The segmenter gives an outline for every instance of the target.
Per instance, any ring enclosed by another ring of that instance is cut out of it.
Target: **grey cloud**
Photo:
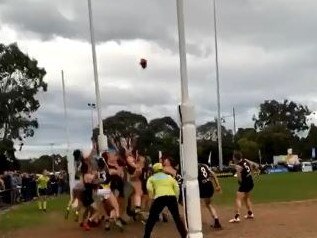
[[[242,0],[237,1],[229,0],[225,0],[221,1],[217,0],[218,27],[220,42],[225,41],[237,44],[246,44],[259,45],[268,49],[297,47],[303,44],[314,44],[317,37],[316,31],[313,30],[317,19],[315,12],[317,5],[316,1],[311,0],[299,1],[294,0],[288,1],[274,1],[254,0],[256,1]],[[213,17],[211,1],[205,1],[201,4],[198,4],[194,1],[188,1],[187,18],[189,35],[193,35],[198,39],[207,34],[213,34]]]
[[[241,0],[225,0],[217,1],[218,11],[219,48],[223,47],[222,42],[238,45],[254,45],[268,50],[299,48],[304,44],[314,46],[317,38],[317,34],[314,29],[317,18],[315,11],[317,4],[314,0],[306,0],[302,2],[291,0],[287,4],[283,1],[269,1],[259,0],[255,1]],[[96,37],[99,42],[114,40],[118,42],[122,40],[141,39],[157,42],[161,47],[165,47],[177,54],[177,36],[176,5],[174,1],[166,0],[138,0],[96,1],[92,0],[93,5]],[[20,30],[36,33],[43,39],[49,39],[55,36],[60,36],[72,39],[78,39],[89,40],[89,33],[87,7],[87,1],[68,0],[66,4],[63,0],[47,2],[43,1],[19,0],[5,1],[0,6],[1,20],[16,27]],[[213,17],[211,0],[202,0],[198,5],[196,1],[185,1],[186,28],[188,45],[188,53],[203,57],[213,52]]]
[[[39,35],[44,39],[49,39],[57,35],[62,35],[67,34],[65,36],[77,35],[74,28],[78,23],[74,22],[73,24],[62,15],[58,10],[56,6],[53,2],[33,1],[26,1],[18,0],[16,1],[8,1],[0,5],[1,18],[4,22],[14,26],[18,29],[23,31],[35,33]]]
[[[141,104],[147,106],[162,105],[170,103],[172,99],[170,94],[163,90],[158,90],[156,85],[149,85],[148,87],[139,85],[140,87],[137,86],[129,89],[107,88],[103,89],[103,98],[106,104],[115,105],[128,105]]]
[[[120,0],[118,1],[92,1],[96,34],[96,39],[100,41],[134,39],[147,39],[149,40],[170,38],[170,24],[172,20],[175,25],[176,21],[170,7],[164,7],[171,5],[167,0],[148,1],[144,0],[138,1]],[[2,5],[1,17],[3,21],[13,25],[20,29],[37,33],[45,39],[49,38],[56,35],[74,39],[89,39],[88,14],[87,1],[68,0],[66,5],[63,0],[59,0],[52,2],[17,0],[13,2],[6,1]],[[63,14],[67,7],[71,13],[72,17],[67,17],[67,13]],[[172,9],[175,9],[174,3]]]

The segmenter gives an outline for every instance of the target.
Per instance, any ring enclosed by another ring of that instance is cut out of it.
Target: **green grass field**
[[[37,210],[37,202],[31,202],[16,207],[11,210],[0,215],[0,235],[2,231],[10,231],[21,228],[26,227],[30,227],[39,226],[45,223],[46,219],[46,214]],[[52,211],[60,213],[62,218],[64,215],[64,210],[69,200],[68,196],[64,196],[48,200],[48,206],[49,212],[53,212]]]
[[[278,174],[262,175],[255,179],[255,187],[252,193],[254,203],[263,203],[295,201],[300,200],[312,199],[317,198],[317,173],[316,172],[312,173],[286,173]],[[215,203],[223,205],[232,205],[234,201],[235,194],[237,190],[238,186],[236,178],[221,178],[220,181],[222,187],[223,193],[215,195]]]
[[[287,201],[294,201],[310,199],[317,199],[317,172],[313,173],[288,173],[282,174],[262,175],[257,179],[255,179],[255,188],[253,192],[253,201],[256,203],[267,203]],[[46,215],[38,211],[36,202],[31,202],[33,203],[24,204],[17,207],[8,212],[0,215],[0,232],[6,232],[25,227],[36,227],[46,223]],[[235,194],[238,186],[236,178],[222,178],[220,181],[224,193],[215,195],[215,202],[217,205],[228,206],[232,206],[234,202]],[[62,197],[53,199],[49,201],[48,205],[49,213],[56,212],[60,214],[60,217],[63,217],[65,207],[68,201],[67,195]]]

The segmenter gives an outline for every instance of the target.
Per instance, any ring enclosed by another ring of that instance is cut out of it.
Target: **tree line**
[[[49,171],[59,171],[64,170],[62,171],[67,171],[67,158],[66,156],[62,156],[58,154],[54,154],[50,155],[43,155],[38,158],[31,159],[25,160],[19,160],[19,166],[21,171],[28,173],[34,173],[41,174],[43,171],[45,169]]]
[[[273,155],[285,155],[288,148],[293,148],[294,153],[298,153],[301,158],[311,158],[311,152],[312,148],[317,147],[317,127],[312,124],[309,128],[308,116],[312,114],[308,107],[294,102],[286,100],[279,102],[275,100],[266,100],[260,105],[258,115],[253,116],[254,128],[239,128],[236,134],[222,125],[223,150],[224,164],[228,164],[232,157],[232,154],[235,149],[241,150],[247,158],[257,162],[268,163],[273,163]],[[149,155],[154,161],[158,161],[158,151],[171,154],[174,157],[179,160],[179,142],[180,128],[177,122],[171,117],[167,117],[157,118],[149,121],[142,115],[126,111],[121,111],[116,114],[103,120],[103,125],[105,129],[105,134],[113,141],[119,141],[122,137],[135,144],[133,146],[143,153]],[[214,120],[197,126],[197,140],[198,156],[207,157],[211,156],[211,165],[218,166],[217,120]],[[93,132],[93,138],[97,140],[98,130],[96,127]],[[299,136],[306,131],[307,136]]]

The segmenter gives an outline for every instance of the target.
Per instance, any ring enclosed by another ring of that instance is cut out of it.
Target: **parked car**
[[[302,172],[312,172],[313,170],[312,163],[310,162],[302,162],[301,164]]]
[[[317,160],[315,161],[313,161],[311,162],[313,171],[316,171],[317,169]]]

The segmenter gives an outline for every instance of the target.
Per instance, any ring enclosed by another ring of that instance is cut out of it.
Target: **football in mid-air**
[[[141,57],[140,64],[143,69],[147,68],[147,60],[143,58],[142,59]]]

